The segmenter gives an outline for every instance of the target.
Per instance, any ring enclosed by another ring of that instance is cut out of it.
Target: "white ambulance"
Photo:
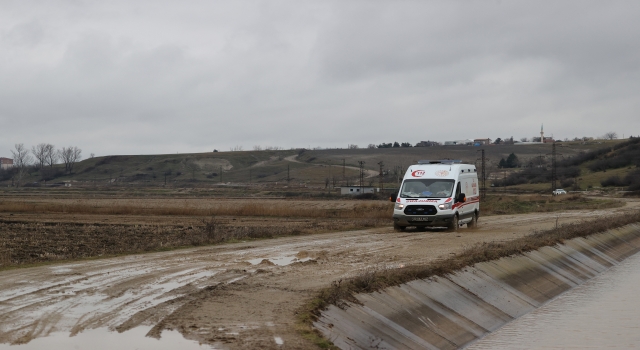
[[[466,223],[469,228],[476,228],[480,211],[479,204],[480,197],[477,170],[474,165],[464,164],[456,160],[424,160],[408,168],[397,196],[391,197],[395,204],[393,216],[395,230],[403,230],[410,225],[422,229],[429,227],[446,227],[454,231]]]

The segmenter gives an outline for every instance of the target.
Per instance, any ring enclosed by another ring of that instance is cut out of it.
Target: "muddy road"
[[[141,326],[152,327],[147,335],[160,338],[164,329],[178,330],[186,338],[221,348],[306,349],[314,347],[295,331],[295,311],[319,290],[334,281],[371,269],[422,263],[454,254],[475,243],[487,241],[505,241],[562,223],[640,208],[640,201],[628,199],[626,207],[596,211],[591,210],[482,217],[478,230],[460,229],[458,233],[439,231],[398,233],[389,228],[331,233],[224,244],[197,248],[9,270],[0,272],[0,343],[25,343],[53,332],[67,332],[72,335],[93,329],[107,328],[114,331],[122,332]]]

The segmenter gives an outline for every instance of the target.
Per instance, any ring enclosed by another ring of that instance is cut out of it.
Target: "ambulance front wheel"
[[[400,231],[398,232],[405,231],[406,227],[407,226],[401,226],[396,223],[394,223],[394,227],[393,225],[395,231]]]
[[[454,215],[452,218],[452,222],[448,225],[448,229],[451,231],[457,231],[459,227],[459,220],[457,215]]]

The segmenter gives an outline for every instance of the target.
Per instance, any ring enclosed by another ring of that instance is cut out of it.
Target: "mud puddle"
[[[82,349],[105,350],[113,349],[160,350],[168,349],[201,350],[217,349],[208,344],[200,344],[195,341],[185,339],[179,332],[167,330],[163,331],[160,339],[157,339],[145,336],[152,328],[142,326],[122,333],[111,331],[105,328],[98,329],[86,330],[74,336],[69,336],[69,332],[55,332],[50,334],[46,337],[34,339],[28,343],[16,345],[0,344],[0,350],[25,350],[48,349],[56,350],[60,349]]]
[[[289,265],[293,263],[300,262],[305,262],[311,260],[311,258],[305,258],[299,259],[294,256],[281,256],[283,257],[260,258],[248,260],[252,265],[265,264],[283,266]]]

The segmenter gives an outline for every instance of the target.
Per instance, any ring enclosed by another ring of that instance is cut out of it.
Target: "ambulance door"
[[[460,206],[464,203],[458,202],[458,199],[460,195],[462,192],[462,186],[461,181],[458,181],[456,187],[455,195],[454,200],[458,205],[458,212],[460,217],[462,216],[464,208],[464,206]]]

